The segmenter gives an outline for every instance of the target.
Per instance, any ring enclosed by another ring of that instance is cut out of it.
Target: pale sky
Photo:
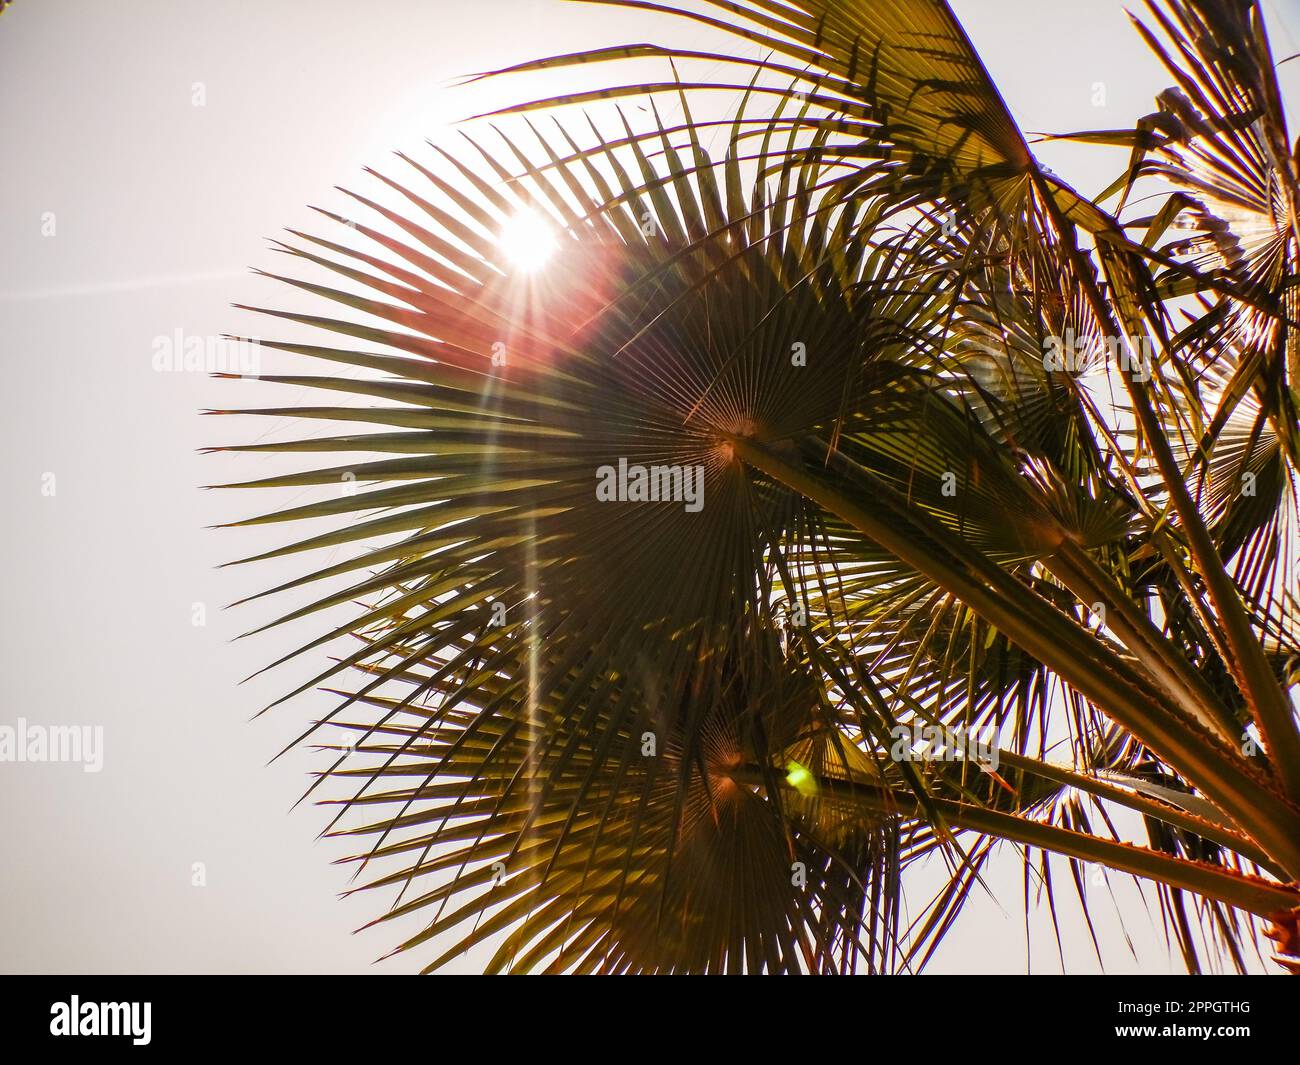
[[[307,805],[289,813],[318,760],[301,752],[266,763],[328,700],[306,696],[250,724],[254,712],[310,674],[318,658],[237,683],[319,629],[319,620],[233,645],[229,639],[271,616],[265,608],[223,612],[222,605],[294,573],[215,566],[278,541],[279,532],[205,530],[252,511],[248,502],[197,487],[258,472],[195,451],[249,431],[196,413],[242,401],[202,374],[157,374],[150,363],[157,336],[211,336],[253,328],[230,304],[284,299],[279,287],[247,272],[277,265],[265,241],[288,227],[321,229],[308,204],[341,208],[337,184],[362,184],[361,166],[390,167],[392,149],[415,152],[463,116],[578,83],[495,81],[457,89],[456,77],[539,55],[625,41],[658,40],[707,47],[699,30],[652,16],[544,0],[310,0],[213,3],[209,0],[16,0],[0,21],[0,349],[8,399],[0,458],[8,513],[0,529],[6,566],[0,720],[104,727],[104,770],[91,774],[74,765],[0,765],[0,970],[11,972],[410,972],[412,958],[370,964],[397,943],[392,929],[350,933],[381,910],[381,897],[339,900],[349,872],[329,862],[346,849],[314,838],[326,816]],[[954,5],[1023,128],[1042,132],[1129,126],[1168,82],[1112,0],[955,0]],[[1009,846],[987,880],[995,897],[975,899],[930,966],[932,972],[1020,972],[1026,967],[1020,862]],[[1132,956],[1103,896],[1094,911],[1109,971],[1179,971],[1127,882],[1115,877],[1120,908],[1131,916]],[[1041,151],[1046,163],[1085,192],[1099,192],[1123,163],[1113,152],[1052,144]],[[1056,877],[1070,971],[1097,969],[1061,863]],[[1300,0],[1270,0],[1276,56],[1300,53]],[[1033,971],[1059,970],[1055,943],[1041,907],[1031,917]],[[1289,98],[1300,98],[1300,59],[1282,68]],[[192,885],[194,863],[203,863],[207,886]],[[46,473],[55,474],[56,495],[41,492]]]

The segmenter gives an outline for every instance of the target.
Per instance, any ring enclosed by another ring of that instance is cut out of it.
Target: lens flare
[[[557,235],[553,227],[536,211],[525,209],[508,219],[502,227],[498,240],[501,250],[513,266],[522,271],[530,273],[539,270],[553,255],[558,247]]]

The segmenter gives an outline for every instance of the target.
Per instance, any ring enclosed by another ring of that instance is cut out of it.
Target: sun
[[[498,243],[507,259],[519,270],[530,273],[537,271],[552,257],[559,246],[555,230],[537,211],[525,208],[506,220],[498,237]]]

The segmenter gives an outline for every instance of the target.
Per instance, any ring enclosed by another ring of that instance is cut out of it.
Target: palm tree
[[[404,210],[350,192],[364,212],[334,239],[297,232],[279,247],[317,277],[278,279],[344,309],[339,317],[250,308],[313,329],[319,343],[261,342],[330,370],[261,380],[344,394],[341,405],[262,408],[241,413],[326,420],[333,435],[263,440],[219,450],[319,455],[331,465],[224,487],[366,486],[234,524],[336,519],[256,560],[345,545],[352,552],[263,594],[325,588],[279,620],[360,604],[299,654],[349,636],[348,649],[293,694],[324,685],[341,700],[298,741],[329,738],[330,762],[309,790],[339,807],[330,829],[356,837],[364,887],[395,889],[383,922],[420,911],[423,928],[400,943],[433,970],[477,944],[493,945],[488,969],[594,972],[915,971],[934,953],[1001,842],[1022,847],[1027,875],[1051,880],[1047,854],[1069,859],[1086,914],[1083,869],[1117,870],[1155,886],[1164,923],[1189,968],[1244,965],[1267,934],[1288,966],[1300,952],[1300,736],[1291,689],[1300,680],[1295,567],[1300,385],[1300,183],[1260,9],[1255,0],[1163,0],[1137,28],[1176,82],[1135,129],[1076,135],[1130,148],[1129,164],[1106,195],[1090,201],[1040,165],[944,0],[712,0],[711,10],[615,0],[734,35],[735,55],[639,44],[537,60],[495,74],[665,58],[666,79],[527,102],[498,130],[397,179],[370,172]],[[601,498],[600,469],[701,469],[702,505]],[[528,274],[506,257],[498,234],[520,217],[557,246],[545,268]],[[947,861],[948,886],[908,920],[900,904],[913,862]],[[589,113],[538,126],[528,113],[597,101],[621,120],[603,131]],[[725,117],[694,117],[724,98]]]

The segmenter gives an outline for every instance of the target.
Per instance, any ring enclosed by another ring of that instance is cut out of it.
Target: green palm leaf
[[[343,232],[276,242],[294,269],[271,276],[317,301],[320,313],[259,310],[322,335],[320,343],[268,343],[326,372],[266,375],[263,387],[313,391],[328,405],[265,406],[218,413],[327,422],[326,431],[215,450],[312,455],[318,466],[225,487],[358,487],[231,524],[329,523],[243,562],[264,562],[342,546],[351,552],[262,593],[317,592],[273,625],[358,605],[295,655],[350,638],[347,650],[290,695],[328,683],[341,702],[303,734],[337,754],[312,787],[338,808],[332,830],[364,843],[355,860],[366,887],[397,892],[384,922],[420,913],[427,923],[399,949],[423,948],[428,969],[480,947],[493,971],[676,972],[905,970],[925,963],[959,914],[998,838],[1022,846],[1050,895],[1049,851],[1077,863],[1095,862],[1157,882],[1167,921],[1190,969],[1202,965],[1186,897],[1239,968],[1258,915],[1287,927],[1300,868],[1300,738],[1288,693],[1297,642],[1290,570],[1268,540],[1294,528],[1294,406],[1278,392],[1294,273],[1294,172],[1279,178],[1280,113],[1254,6],[1229,18],[1179,3],[1157,17],[1182,50],[1232,45],[1199,75],[1196,107],[1252,108],[1259,122],[1193,123],[1180,97],[1140,130],[1127,180],[1155,173],[1184,187],[1136,243],[1113,216],[1039,168],[951,11],[937,0],[801,4],[741,0],[682,14],[770,50],[765,61],[640,44],[519,64],[505,74],[632,58],[671,58],[673,79],[530,102],[512,112],[649,95],[653,121],[580,140],[576,124],[544,135],[526,119],[472,149],[379,181],[383,197],[352,194],[365,218],[323,212]],[[1043,360],[1047,339],[1069,333],[1092,347],[1120,331],[1153,337],[1163,361],[1148,381],[1089,364],[1124,390],[1110,407],[1080,378]],[[897,756],[897,729],[941,728],[985,735],[1002,766]],[[522,273],[503,253],[497,234],[521,211],[555,232],[558,251],[541,273]],[[599,484],[625,466],[678,470],[676,497],[608,501]],[[950,864],[951,885],[904,922],[902,885],[909,865],[937,856]],[[1230,244],[1228,203],[1272,220],[1268,240]],[[1204,236],[1161,246],[1160,237],[1198,191]],[[691,104],[724,90],[743,101],[727,123],[695,120]],[[1107,812],[1121,807],[1142,816],[1149,847],[1124,842]],[[1192,291],[1201,313],[1174,332],[1172,303]],[[693,82],[676,70],[704,61],[724,70]],[[705,150],[707,133],[728,130],[721,159]],[[1187,93],[1194,76],[1161,52]],[[1244,470],[1262,491],[1236,493]]]

